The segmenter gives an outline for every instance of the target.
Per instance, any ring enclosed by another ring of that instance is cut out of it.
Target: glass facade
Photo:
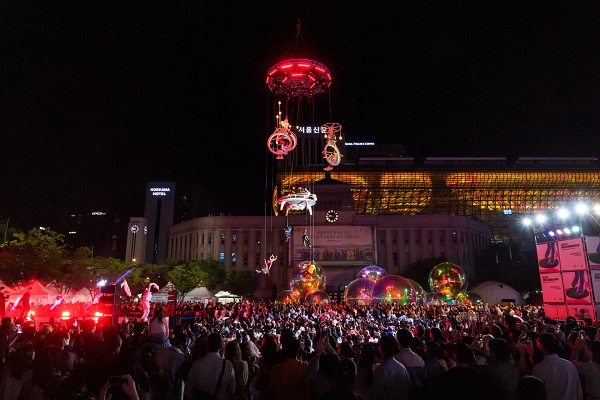
[[[425,167],[415,165],[396,171],[380,168],[352,166],[331,170],[331,177],[349,185],[353,195],[355,213],[360,214],[439,215],[461,215],[489,223],[495,240],[506,242],[519,240],[519,230],[516,222],[520,214],[552,210],[573,201],[592,201],[600,198],[600,169],[595,164],[582,168],[547,169],[542,166],[510,166],[492,167],[486,164],[477,166],[470,165],[459,168],[439,168],[435,166]],[[323,170],[309,171],[279,172],[277,182],[280,191],[293,186],[309,186],[314,182],[325,177]]]

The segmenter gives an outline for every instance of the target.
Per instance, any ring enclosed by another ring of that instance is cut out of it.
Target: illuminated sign
[[[167,196],[167,192],[169,192],[172,190],[169,188],[162,187],[164,188],[150,188],[150,192],[151,192],[153,196]]]
[[[103,216],[107,214],[104,212],[92,212],[92,214],[91,212],[92,216]]]
[[[310,126],[299,126],[301,127],[297,127],[298,132],[300,133],[311,134],[318,134],[323,133],[321,127],[319,126],[312,127]]]
[[[376,144],[373,142],[346,142],[345,145],[348,146],[373,146]]]

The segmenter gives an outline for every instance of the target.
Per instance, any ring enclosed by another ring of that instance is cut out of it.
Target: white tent
[[[73,295],[70,294],[66,296],[66,300],[73,302],[82,302],[89,303],[92,301],[92,297],[88,288],[83,288],[78,291],[72,294]]]
[[[210,300],[217,299],[207,288],[202,286],[198,286],[185,295],[184,301],[197,302],[202,302],[206,299]]]
[[[242,297],[231,293],[227,291],[220,291],[215,294],[215,295],[220,303],[228,303],[232,302],[241,301]]]
[[[172,282],[169,282],[159,290],[156,292],[152,294],[152,302],[167,302],[168,300],[168,292],[175,290],[177,290]]]
[[[487,281],[481,283],[468,291],[478,294],[483,299],[484,303],[493,304],[499,304],[502,302],[512,302],[518,305],[522,305],[526,303],[520,293],[510,286],[504,283],[496,281]]]

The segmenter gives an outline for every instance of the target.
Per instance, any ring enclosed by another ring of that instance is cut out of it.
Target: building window
[[[207,244],[210,244],[208,245],[212,244],[212,235],[210,232],[207,236]]]
[[[249,237],[248,232],[245,231],[243,234],[243,243],[244,245],[248,245],[248,239],[249,241],[248,235]]]
[[[233,244],[236,244],[237,242],[237,231],[233,231],[235,232],[232,232],[232,240]]]
[[[394,230],[395,231],[391,231],[392,240],[392,244],[397,244],[398,231]]]
[[[404,230],[403,233],[404,242],[405,244],[409,244],[410,236],[410,231],[408,230]]]
[[[243,260],[243,266],[246,267],[248,266],[248,256],[246,255],[244,255]]]
[[[398,265],[398,254],[399,253],[395,252],[393,254],[393,266],[397,267]]]
[[[224,252],[220,252],[219,255],[219,260],[220,262],[224,262]]]
[[[444,244],[445,242],[445,232],[444,230],[440,230],[439,233],[439,242],[440,244]]]
[[[223,232],[221,232],[221,244],[224,245],[225,243],[225,233]]]
[[[453,243],[457,243],[457,232],[455,231],[452,232],[452,237]]]
[[[428,244],[432,244],[433,240],[433,231],[429,230],[426,231],[427,238],[427,242]]]
[[[237,259],[236,254],[237,253],[233,252],[231,253],[232,261],[232,267],[235,267]]]
[[[380,232],[379,230],[379,234],[380,244],[385,244],[385,231],[381,230]]]
[[[421,242],[421,232],[417,230],[415,232],[415,242],[416,244],[420,244]]]

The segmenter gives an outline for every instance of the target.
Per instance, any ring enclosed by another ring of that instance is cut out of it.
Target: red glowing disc
[[[310,97],[323,92],[330,86],[332,79],[329,69],[321,63],[307,59],[293,59],[280,62],[271,67],[268,72],[266,82],[269,88],[278,94],[290,97]]]

